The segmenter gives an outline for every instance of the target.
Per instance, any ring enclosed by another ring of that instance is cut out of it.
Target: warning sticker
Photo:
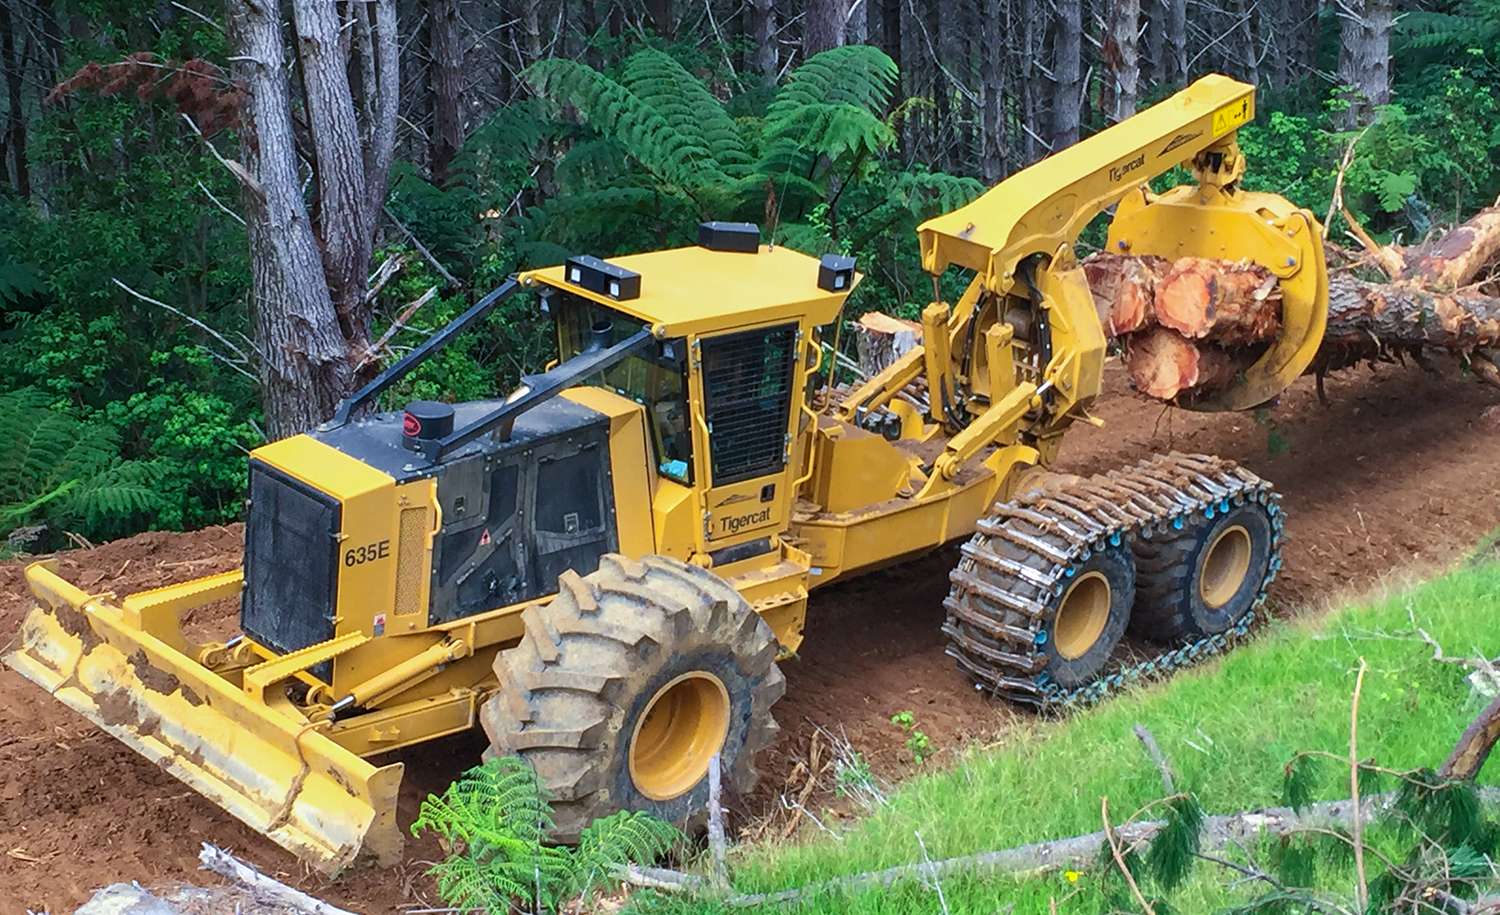
[[[1239,101],[1226,106],[1214,112],[1213,121],[1213,135],[1217,137],[1237,128],[1247,122],[1250,116],[1250,100],[1248,96]]]

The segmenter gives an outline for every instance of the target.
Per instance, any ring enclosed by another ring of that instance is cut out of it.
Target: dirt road
[[[1267,417],[1195,415],[1135,399],[1126,391],[1122,369],[1112,363],[1106,377],[1108,392],[1096,410],[1107,426],[1077,429],[1064,446],[1060,469],[1089,474],[1173,448],[1230,456],[1273,481],[1284,494],[1289,541],[1284,572],[1272,589],[1271,608],[1282,615],[1364,589],[1396,571],[1429,572],[1459,555],[1500,524],[1500,434],[1480,418],[1500,394],[1454,373],[1434,379],[1412,366],[1352,370],[1328,382],[1330,407],[1319,405],[1310,378],[1299,382]],[[340,905],[373,915],[436,900],[424,868],[441,853],[430,839],[409,841],[406,861],[398,867],[350,874],[330,886],[283,853],[5,668],[0,671],[0,884],[0,915],[71,911],[92,889],[114,881],[167,882],[194,878],[199,842],[209,841],[232,848],[265,870]],[[816,593],[799,659],[785,663],[790,689],[775,713],[784,726],[782,742],[763,760],[769,788],[737,805],[752,818],[780,808],[779,789],[808,747],[813,722],[843,726],[855,747],[886,777],[897,777],[911,766],[901,733],[888,719],[908,709],[939,751],[972,739],[991,739],[1024,713],[974,694],[943,653],[941,602],[956,550],[951,547],[906,565]],[[183,534],[149,534],[61,557],[64,575],[90,589],[127,593],[234,567],[240,558],[238,527]],[[470,735],[407,751],[400,820],[409,824],[421,799],[477,760],[483,737]],[[0,563],[0,642],[14,635],[28,604],[20,563]],[[191,625],[220,624],[234,613],[232,607],[213,609]]]

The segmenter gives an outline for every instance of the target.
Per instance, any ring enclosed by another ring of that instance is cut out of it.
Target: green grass
[[[1413,633],[1412,618],[1452,655],[1500,655],[1500,564],[1466,570],[1323,621],[1320,631],[1280,624],[1223,660],[1114,700],[1062,723],[1038,725],[988,753],[972,752],[959,766],[905,783],[886,809],[860,823],[841,839],[750,848],[737,864],[733,883],[743,893],[795,887],[841,875],[919,861],[918,830],[933,860],[1091,832],[1100,829],[1100,798],[1107,796],[1115,822],[1163,794],[1159,776],[1132,732],[1137,721],[1151,729],[1178,774],[1178,787],[1195,791],[1207,813],[1228,813],[1281,803],[1282,768],[1294,753],[1309,749],[1347,755],[1350,701],[1360,657],[1368,666],[1360,705],[1359,754],[1393,770],[1439,765],[1485,700],[1473,693],[1462,666],[1432,661],[1432,650]],[[1060,876],[1027,882],[969,879],[943,882],[949,912],[994,913],[1016,902],[1016,913],[1047,911],[1047,899],[1078,891],[1060,911],[1098,912],[1104,900],[1092,874],[1072,884]],[[864,912],[939,912],[935,891],[911,883],[894,890],[824,900],[803,909]],[[1177,912],[1210,912],[1228,901],[1217,875],[1201,869],[1172,899]],[[635,900],[640,911],[704,911],[704,903],[650,898],[644,893]],[[1331,769],[1318,797],[1347,797],[1348,778]],[[1498,770],[1481,774],[1480,783],[1495,784]]]

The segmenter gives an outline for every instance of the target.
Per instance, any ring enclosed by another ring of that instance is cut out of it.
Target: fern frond
[[[164,465],[154,461],[129,461],[88,477],[70,491],[61,504],[62,512],[70,517],[81,519],[92,525],[109,518],[119,518],[138,512],[162,507],[164,500],[159,484],[165,475]]]
[[[699,136],[710,156],[726,174],[742,174],[752,164],[753,158],[736,124],[720,101],[709,92],[701,80],[690,73],[672,56],[656,49],[647,49],[630,56],[624,65],[620,81],[628,90],[658,112],[680,133]]]
[[[1299,753],[1285,765],[1282,798],[1283,805],[1300,812],[1308,807],[1311,802],[1313,793],[1317,787],[1320,775],[1319,762],[1314,756]]]
[[[627,863],[652,863],[685,837],[674,827],[641,811],[621,811],[592,822],[581,832],[579,843],[572,856],[569,889],[569,895],[587,893],[602,881],[609,879],[620,866]]]
[[[521,74],[541,96],[575,106],[587,122],[602,134],[616,139],[639,163],[660,179],[688,189],[730,178],[713,159],[706,139],[700,135],[684,133],[623,85],[579,62],[554,57],[534,64]]]
[[[892,184],[891,198],[905,206],[919,219],[925,219],[954,210],[971,202],[984,192],[985,186],[978,179],[938,172],[911,171],[900,173]]]
[[[791,116],[799,109],[814,105],[834,105],[847,104],[869,111],[880,111],[888,104],[898,73],[897,65],[883,51],[868,45],[851,45],[824,51],[810,58],[792,72],[767,109],[767,122],[777,122]]]

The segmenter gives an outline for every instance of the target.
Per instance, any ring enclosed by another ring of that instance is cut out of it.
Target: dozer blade
[[[313,725],[294,720],[250,698],[234,684],[200,665],[172,643],[182,644],[174,622],[171,632],[146,630],[140,615],[111,604],[112,595],[91,596],[61,579],[49,561],[29,566],[26,577],[39,602],[23,623],[19,646],[2,660],[91,721],[239,819],[325,873],[333,874],[365,852],[387,865],[400,858],[402,840],[394,818],[402,765],[376,767],[336,744]],[[140,595],[165,601],[198,595],[197,604],[239,591],[237,573]]]

